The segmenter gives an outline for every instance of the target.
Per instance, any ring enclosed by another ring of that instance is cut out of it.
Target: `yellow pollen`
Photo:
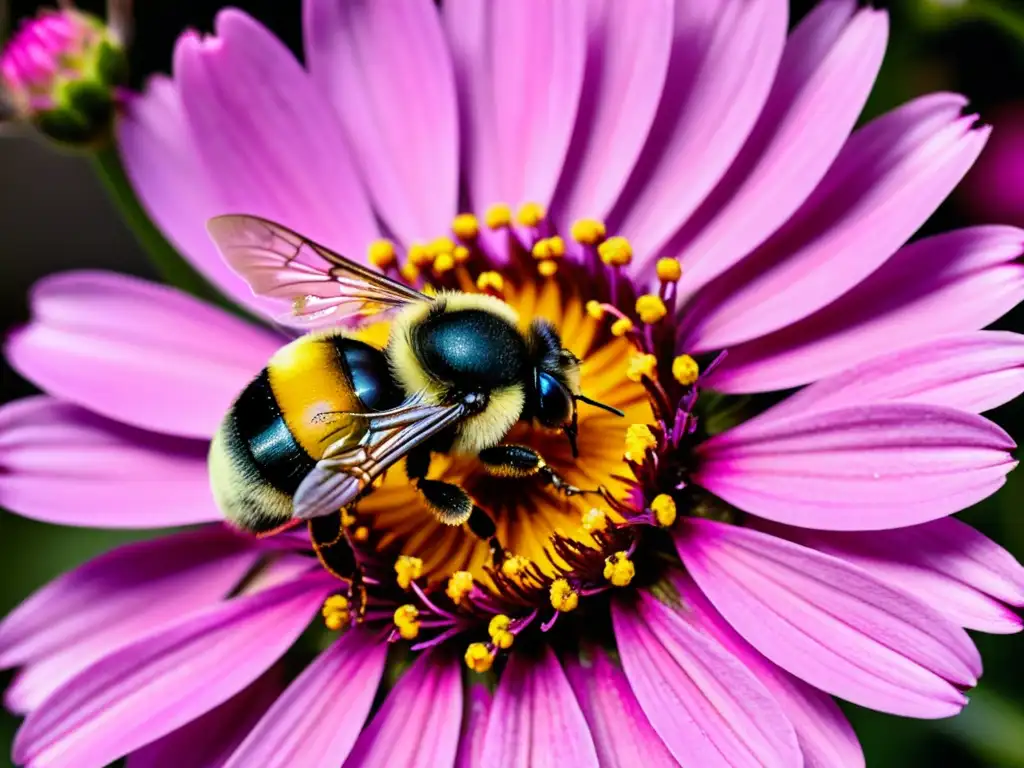
[[[422,293],[427,296],[432,297],[437,296],[437,289],[433,285],[429,284],[425,284],[422,289]]]
[[[628,318],[623,317],[618,319],[612,324],[611,329],[612,334],[617,337],[622,337],[633,330],[634,326],[631,320]]]
[[[472,574],[468,571],[457,571],[449,578],[445,592],[454,603],[459,604],[473,589],[474,583]]]
[[[683,354],[673,359],[672,370],[673,377],[682,385],[687,386],[694,384],[699,377],[700,370],[696,361],[688,355]]]
[[[408,262],[418,267],[423,267],[432,263],[435,257],[435,253],[430,246],[419,243],[414,243],[409,248],[407,254],[408,258]]]
[[[394,265],[397,259],[395,246],[391,241],[384,239],[372,241],[368,247],[368,260],[370,264],[382,270],[384,270]]]
[[[556,235],[547,239],[551,257],[554,258],[562,258],[566,252],[565,242],[562,237]]]
[[[608,524],[607,517],[604,511],[597,508],[592,508],[583,514],[581,524],[584,530],[590,533],[597,531],[602,531],[606,529]]]
[[[393,616],[394,623],[401,637],[406,640],[413,640],[418,636],[420,628],[420,623],[418,619],[419,613],[416,607],[410,604],[405,604],[396,609]]]
[[[418,267],[410,261],[407,261],[400,269],[400,274],[403,279],[410,284],[415,282],[419,277],[420,271]]]
[[[508,205],[499,203],[491,206],[485,211],[485,223],[487,227],[493,230],[509,226],[512,219],[512,212]]]
[[[558,262],[551,260],[547,260],[539,263],[538,266],[538,272],[541,276],[549,278],[555,275],[558,270]]]
[[[639,383],[643,377],[654,380],[656,376],[657,358],[651,354],[636,354],[630,359],[627,371],[627,378],[631,381]]]
[[[468,668],[473,671],[479,673],[487,672],[491,667],[495,656],[485,643],[479,642],[473,642],[467,648],[464,657],[465,662]]]
[[[539,260],[551,258],[551,252],[548,238],[541,238],[532,247],[531,252],[534,258]]]
[[[542,222],[546,215],[546,211],[544,207],[537,203],[533,202],[528,202],[521,206],[517,214],[517,221],[522,225],[528,227],[535,227]]]
[[[471,253],[467,247],[461,245],[457,245],[453,250],[452,254],[456,263],[461,264],[466,262],[469,260]]]
[[[626,238],[619,236],[614,236],[601,243],[598,247],[598,254],[604,263],[613,266],[623,266],[627,265],[631,262],[633,254],[631,245]]]
[[[681,278],[682,272],[681,266],[676,259],[666,257],[658,260],[656,266],[656,274],[660,281],[667,282],[676,282]]]
[[[592,246],[600,242],[605,237],[606,231],[605,226],[601,221],[593,219],[580,219],[572,224],[570,232],[572,239],[579,243]]]
[[[428,247],[435,256],[439,256],[443,254],[450,254],[453,252],[456,245],[452,239],[446,236],[441,236],[432,241],[431,242]]]
[[[353,525],[357,519],[355,515],[353,514],[346,508],[341,510],[341,524],[346,527]]]
[[[553,608],[558,611],[565,612],[571,612],[578,606],[579,600],[579,594],[571,586],[567,580],[562,577],[553,581],[550,587],[550,601]]]
[[[603,575],[613,586],[624,587],[630,584],[635,574],[635,568],[633,562],[628,558],[627,553],[623,551],[619,551],[606,559]]]
[[[477,217],[470,213],[462,213],[455,217],[452,224],[452,231],[455,236],[466,241],[474,240],[479,235],[479,223]]]
[[[669,527],[673,525],[677,517],[677,510],[676,505],[672,497],[666,494],[658,494],[651,503],[651,509],[658,524],[663,527]]]
[[[493,617],[490,621],[488,627],[488,632],[495,647],[499,649],[506,650],[512,646],[515,638],[514,634],[509,630],[511,621],[507,615],[500,614]]]
[[[604,315],[604,309],[601,303],[595,300],[589,300],[585,306],[587,314],[592,318],[596,320],[602,319]]]
[[[503,277],[498,272],[492,271],[484,271],[477,278],[476,285],[478,289],[483,292],[492,292],[499,295],[503,293],[504,287]]]
[[[366,542],[369,538],[369,529],[365,526],[358,526],[353,533],[353,538],[358,542]]]
[[[326,626],[332,631],[338,631],[350,622],[351,616],[349,601],[343,596],[337,594],[327,598],[322,608],[322,614]]]
[[[433,265],[433,271],[435,275],[441,275],[448,272],[454,268],[456,263],[453,254],[449,253],[441,253],[436,258]]]
[[[636,301],[635,309],[642,322],[649,324],[656,323],[665,317],[667,313],[667,309],[662,299],[657,296],[650,294],[640,296]]]
[[[530,564],[529,558],[519,555],[514,555],[504,560],[501,567],[503,573],[506,577],[513,578],[518,576],[523,573]]]
[[[648,450],[654,450],[657,446],[657,440],[649,427],[643,424],[633,424],[628,427],[625,440],[625,451],[624,456],[626,460],[642,464]]]
[[[397,577],[397,582],[402,589],[408,589],[412,581],[420,577],[423,571],[423,562],[420,558],[403,555],[398,557],[394,566]]]

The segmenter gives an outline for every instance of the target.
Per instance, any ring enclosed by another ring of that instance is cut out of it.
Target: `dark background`
[[[0,147],[0,330],[26,321],[26,291],[40,276],[74,267],[102,268],[148,276],[154,273],[103,192],[86,158],[60,152],[32,138],[4,137]],[[888,4],[893,15],[890,46],[880,79],[864,116],[865,120],[914,96],[941,88],[966,93],[985,121],[996,125],[996,134],[986,153],[1002,164],[999,148],[1018,131],[1024,148],[1024,117],[1014,126],[1014,109],[1024,116],[1024,21],[1015,26],[1011,14],[1024,18],[1024,2],[966,0],[984,11],[975,18],[943,10],[939,0],[901,0]],[[987,670],[966,711],[956,719],[932,722],[910,721],[849,707],[848,712],[864,744],[869,766],[951,765],[960,766],[1024,766],[1024,643],[1020,636],[977,636]],[[62,529],[0,513],[0,616],[59,572],[140,533]],[[133,85],[139,86],[150,72],[168,72],[174,40],[186,26],[208,31],[220,3],[197,0],[137,0],[135,45],[131,52]],[[998,495],[962,515],[1024,558],[1024,478],[1018,471]],[[1021,200],[1009,203],[999,218],[977,214],[977,201],[967,192],[956,193],[925,227],[930,231],[999,219],[1024,225],[1024,159],[1020,160]],[[301,56],[299,0],[263,0],[237,3],[273,29]],[[32,392],[31,387],[0,361],[0,403]],[[1009,405],[992,414],[1019,442],[1024,436],[1024,406]],[[0,717],[0,766],[7,764],[7,750],[18,722],[4,713]],[[35,11],[39,3],[15,1],[10,15],[15,20]],[[1024,315],[1019,311],[1001,321],[1000,326],[1024,331]],[[814,4],[794,0],[794,19]],[[964,188],[986,184],[980,169]],[[83,9],[102,13],[102,3],[82,2]],[[1011,15],[995,22],[1001,8]],[[0,689],[8,678],[0,676]]]

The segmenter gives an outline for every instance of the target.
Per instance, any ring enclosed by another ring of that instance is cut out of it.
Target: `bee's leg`
[[[467,522],[470,531],[480,539],[488,542],[492,555],[492,561],[495,566],[501,565],[505,558],[505,552],[497,538],[497,531],[495,523],[489,514],[478,506],[474,505],[473,509]]]
[[[539,476],[544,483],[551,485],[557,490],[570,496],[588,493],[596,493],[600,490],[583,490],[569,483],[544,461],[540,454],[530,447],[514,444],[496,446],[480,451],[479,457],[487,472],[498,477],[521,478]]]

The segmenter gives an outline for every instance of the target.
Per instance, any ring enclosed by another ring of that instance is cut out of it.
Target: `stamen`
[[[600,509],[596,508],[592,508],[583,514],[581,524],[583,529],[589,533],[606,530],[608,522],[606,513]]]
[[[636,354],[631,357],[627,370],[626,376],[631,381],[639,383],[645,376],[650,379],[654,380],[656,376],[657,362],[657,358],[651,354]]]
[[[676,505],[672,497],[667,494],[658,494],[651,503],[651,509],[658,525],[666,528],[672,526],[677,518],[677,510]]]
[[[657,449],[658,442],[650,428],[643,424],[632,424],[627,428],[624,457],[628,460],[638,464],[642,463],[646,455],[647,451]]]
[[[512,219],[512,212],[508,205],[499,203],[491,206],[485,211],[485,223],[487,227],[493,230],[508,227]]]
[[[646,294],[641,296],[636,300],[635,307],[636,312],[643,323],[650,324],[657,323],[665,317],[667,313],[667,309],[663,300],[657,296],[650,294]]]
[[[633,253],[631,245],[625,237],[619,236],[614,236],[601,243],[598,247],[598,255],[604,263],[613,266],[627,266],[632,260]]]
[[[592,318],[596,320],[601,320],[604,315],[604,308],[601,302],[594,300],[588,300],[585,306],[587,314]]]
[[[354,540],[361,543],[366,542],[369,538],[370,530],[365,526],[359,526],[354,530],[353,535]]]
[[[406,640],[414,640],[419,634],[420,629],[419,612],[415,605],[408,604],[397,607],[394,613],[393,618],[394,623],[401,637]]]
[[[455,267],[456,263],[453,253],[440,253],[435,259],[433,266],[433,272],[437,277],[450,271]]]
[[[341,595],[332,595],[326,599],[322,608],[322,615],[328,630],[337,631],[349,624],[351,617],[351,609],[350,604],[347,598]]]
[[[580,219],[572,224],[570,232],[572,238],[580,244],[594,246],[603,240],[606,234],[606,230],[605,226],[601,221],[593,219]]]
[[[456,264],[462,264],[468,261],[471,255],[469,248],[458,244],[454,249],[452,253]]]
[[[543,238],[537,241],[531,250],[531,252],[535,259],[558,259],[563,257],[566,253],[564,240],[558,236],[554,236],[549,238]]]
[[[413,580],[418,578],[422,575],[423,569],[423,562],[420,558],[402,555],[397,558],[394,566],[397,577],[397,582],[402,589],[408,589]]]
[[[524,556],[518,555],[513,555],[504,560],[501,566],[502,574],[509,578],[514,578],[522,574],[531,564],[529,559]]]
[[[420,272],[419,268],[410,261],[407,261],[399,270],[401,276],[409,285],[413,284],[418,280]]]
[[[471,241],[476,239],[479,233],[479,223],[477,217],[471,213],[463,213],[457,215],[454,219],[452,225],[452,231],[455,236],[464,241]]]
[[[546,215],[546,211],[544,207],[537,203],[533,202],[527,202],[520,207],[517,216],[517,222],[526,227],[536,227],[543,221]]]
[[[540,261],[538,265],[538,273],[544,277],[549,278],[555,275],[558,270],[558,262],[551,260]]]
[[[682,273],[682,268],[677,259],[665,257],[658,260],[656,266],[656,273],[659,280],[666,282],[674,283],[681,279]]]
[[[632,322],[629,318],[623,317],[617,320],[612,324],[611,329],[612,334],[617,337],[622,337],[634,329],[634,326]]]
[[[464,660],[468,668],[477,673],[483,673],[489,671],[494,661],[494,654],[490,648],[484,643],[480,642],[475,642],[470,644],[467,648],[464,656]]]
[[[511,619],[506,615],[502,614],[498,614],[491,619],[488,626],[488,633],[491,638],[493,645],[498,649],[506,650],[512,646],[516,636],[510,631]]]
[[[396,263],[397,257],[395,245],[390,240],[384,239],[372,241],[368,247],[368,260],[370,264],[382,270],[386,270],[391,267]]]
[[[570,612],[574,610],[578,607],[579,599],[579,593],[573,589],[567,580],[563,578],[558,578],[552,582],[549,593],[550,601],[552,606],[556,611],[563,612]]]
[[[635,575],[635,566],[625,551],[620,551],[605,559],[605,565],[603,573],[605,579],[609,581],[613,586],[622,587],[628,586],[631,582]]]
[[[449,578],[446,589],[446,594],[454,603],[459,604],[474,589],[474,582],[472,574],[468,571],[457,571]]]
[[[407,253],[408,259],[408,263],[420,268],[427,266],[433,263],[436,254],[430,247],[421,243],[414,243],[409,248]]]
[[[349,527],[355,524],[357,520],[356,516],[349,511],[350,510],[346,508],[341,510],[341,524],[345,527]]]
[[[435,257],[445,254],[452,254],[456,245],[452,239],[446,236],[442,236],[432,240],[428,247],[434,255]]]
[[[695,383],[699,377],[700,372],[698,364],[691,356],[684,354],[675,358],[672,365],[672,373],[674,378],[681,384],[685,386],[689,386]]]
[[[498,272],[492,271],[487,271],[482,273],[477,277],[476,286],[482,292],[491,293],[500,297],[504,292],[504,282],[503,278]]]

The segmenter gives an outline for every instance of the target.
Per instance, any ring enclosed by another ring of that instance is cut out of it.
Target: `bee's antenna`
[[[581,401],[621,417],[625,417],[625,413],[619,409],[589,398],[581,394],[573,396],[576,400]]]

